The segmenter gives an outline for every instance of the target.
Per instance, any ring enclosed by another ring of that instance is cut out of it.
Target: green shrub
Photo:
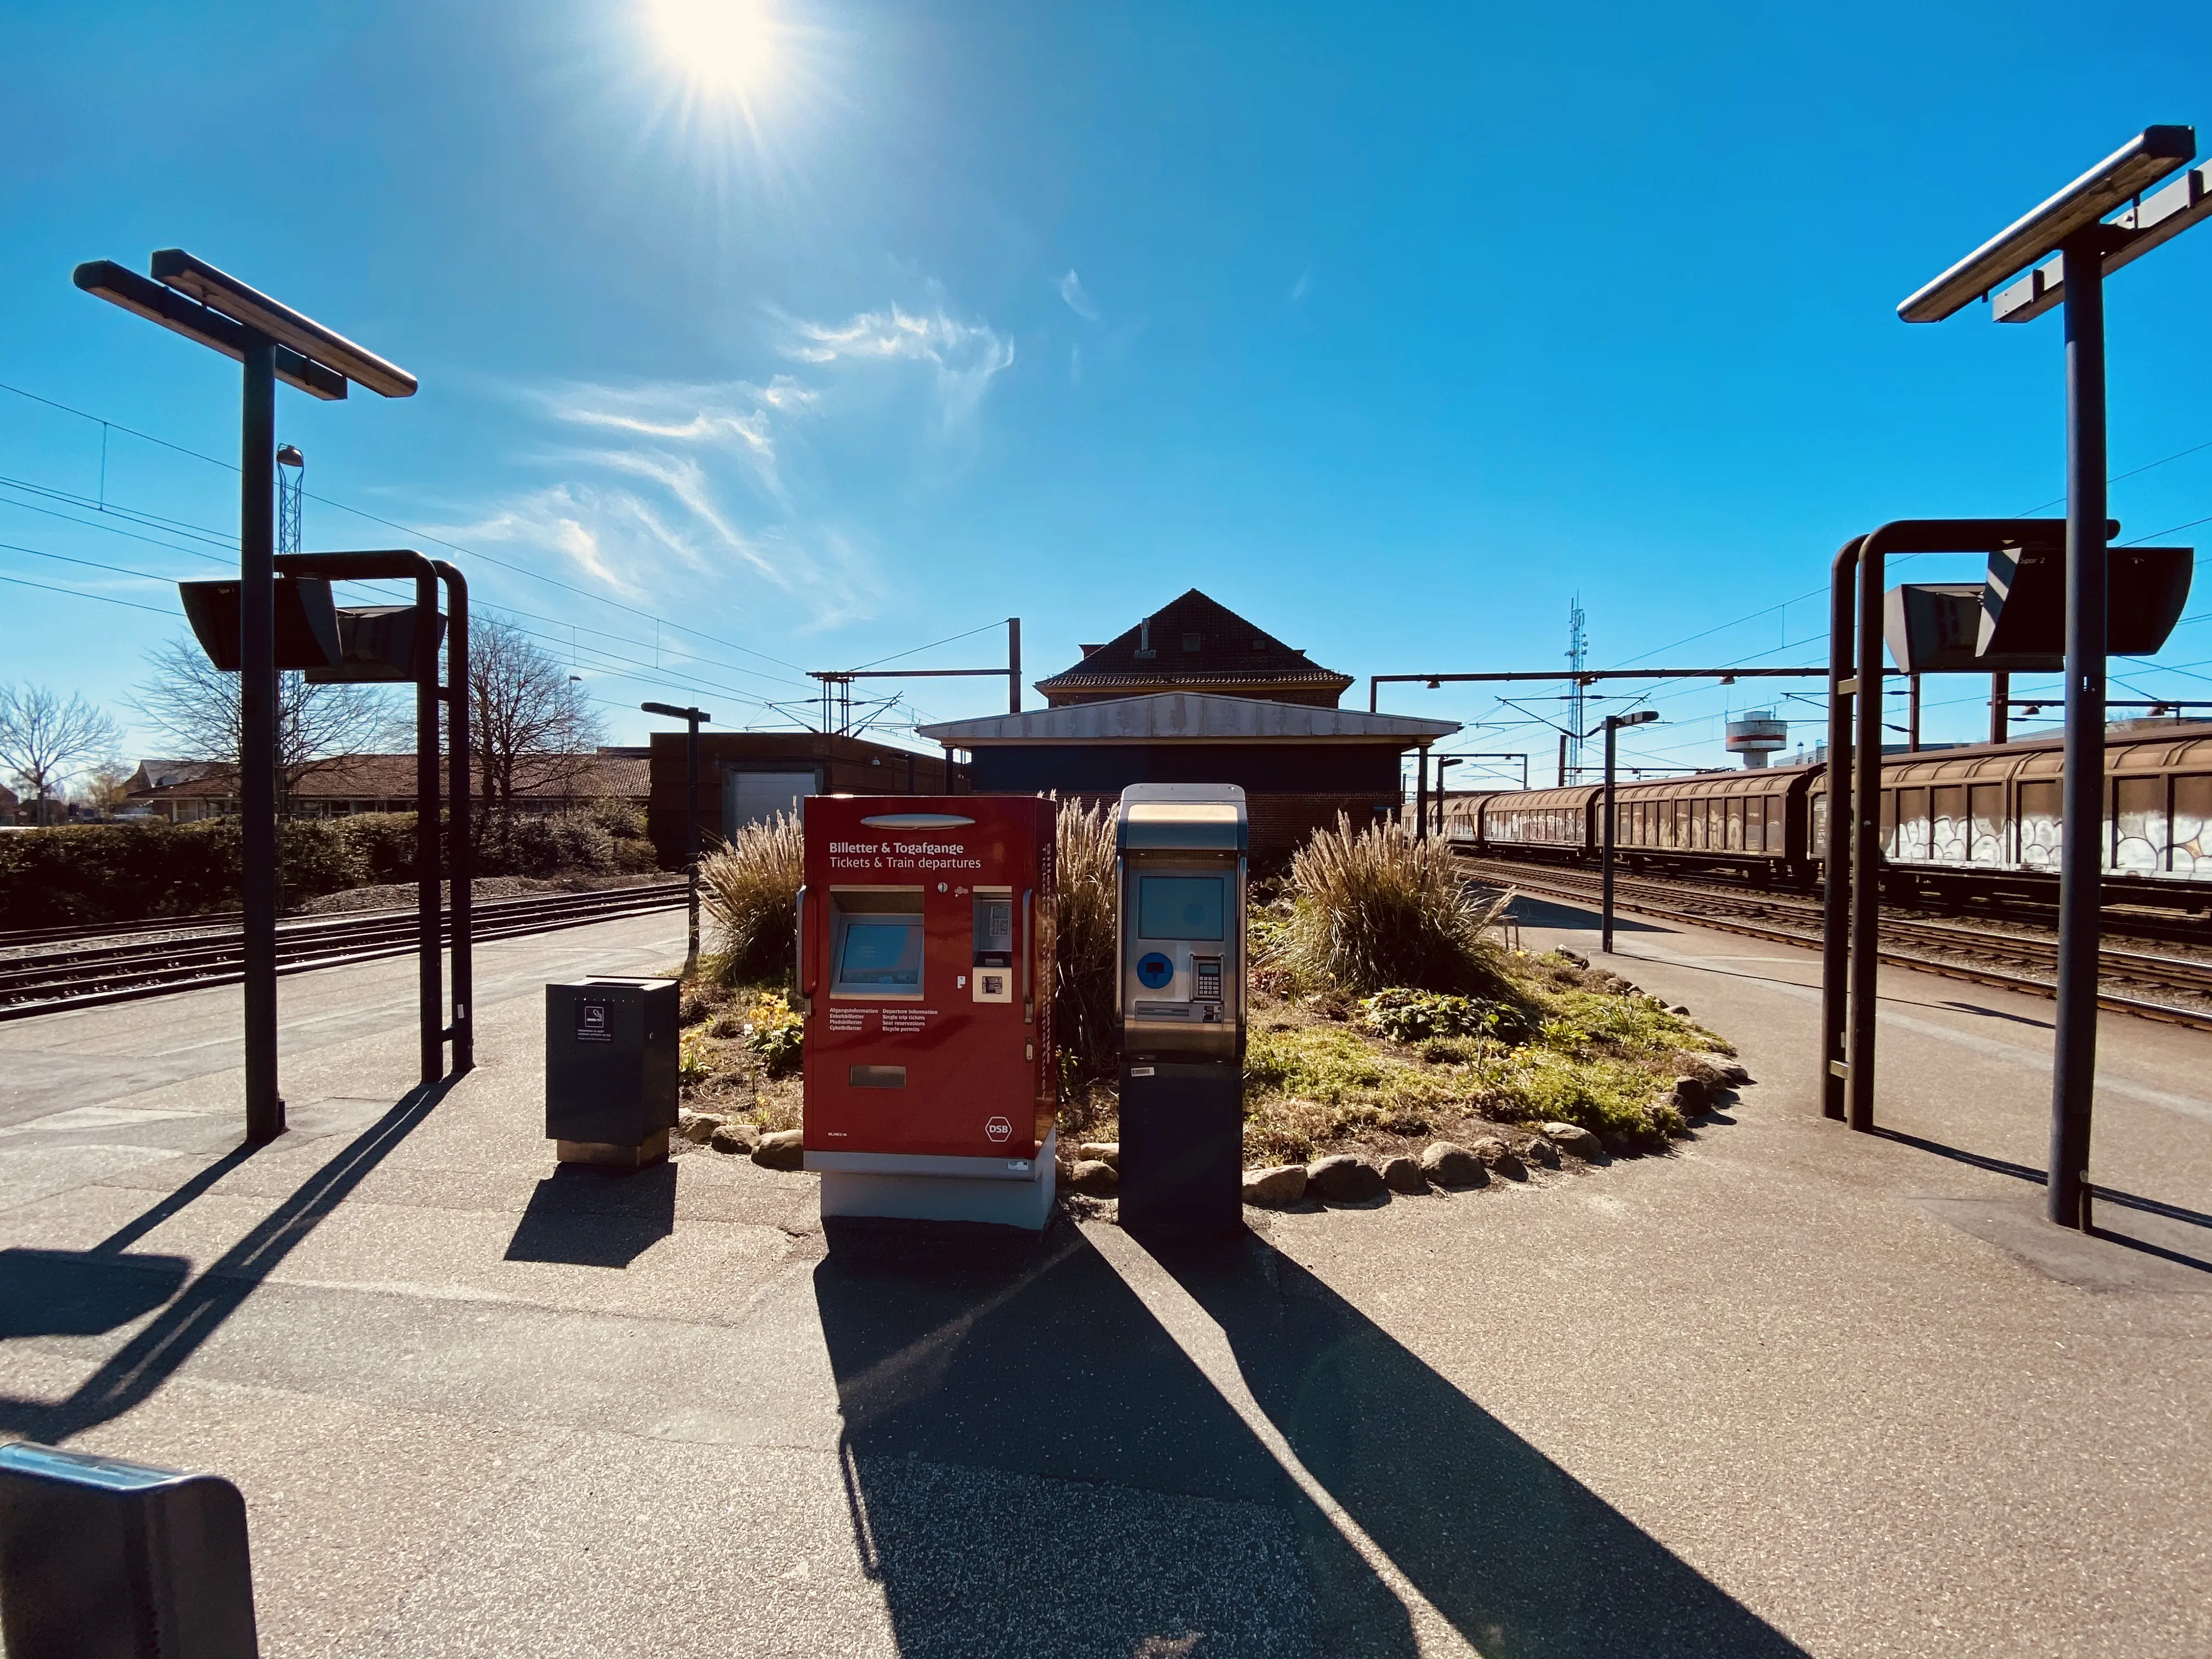
[[[757,1056],[767,1076],[776,1079],[797,1073],[804,1061],[804,1018],[773,993],[757,994],[749,1010],[743,1030],[746,1048]]]
[[[410,812],[361,814],[337,820],[362,862],[365,884],[385,884],[415,880],[416,814]]]
[[[1505,988],[1502,949],[1485,933],[1504,899],[1485,909],[1465,897],[1449,850],[1443,841],[1414,841],[1395,820],[1355,830],[1341,814],[1334,829],[1316,831],[1292,860],[1288,883],[1291,912],[1276,939],[1269,962],[1293,980],[1358,994],[1397,987],[1499,998]]]
[[[364,884],[366,867],[350,838],[345,833],[343,820],[289,820],[278,824],[283,898],[288,907]]]
[[[1430,1038],[1486,1037],[1509,1042],[1525,1039],[1533,1030],[1533,1022],[1522,1007],[1497,1000],[1421,991],[1399,986],[1377,993],[1361,1000],[1361,1024],[1394,1042],[1413,1043]]]
[[[617,797],[602,797],[589,802],[584,813],[616,841],[646,841],[647,833],[644,811],[632,801]]]
[[[682,1032],[679,1040],[678,1083],[680,1088],[694,1087],[708,1079],[714,1073],[713,1056],[704,1040],[705,1034],[696,1029]]]
[[[783,979],[793,972],[797,893],[803,878],[804,856],[799,820],[792,814],[780,814],[772,820],[750,824],[702,859],[701,867],[702,902],[716,932],[713,947],[724,982],[741,983]]]
[[[236,819],[213,819],[179,826],[157,821],[59,826],[0,836],[0,927],[22,927],[112,922],[167,916],[185,916],[238,908],[242,833]],[[280,824],[280,878],[285,902],[294,904],[356,884],[365,878],[364,866],[339,820],[301,820]]]
[[[542,878],[568,874],[610,874],[615,868],[613,837],[589,817],[580,813],[501,814],[489,827],[479,854],[480,873],[514,875]]]

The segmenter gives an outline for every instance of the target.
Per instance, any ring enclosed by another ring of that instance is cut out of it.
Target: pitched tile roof
[[[1124,696],[1147,690],[1239,688],[1264,697],[1270,688],[1341,692],[1355,684],[1352,677],[1323,667],[1194,587],[1113,641],[1088,649],[1081,662],[1036,684],[1048,697],[1073,694]]]

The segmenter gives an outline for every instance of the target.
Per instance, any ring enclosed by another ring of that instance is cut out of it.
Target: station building
[[[1104,644],[1085,646],[1079,663],[1035,684],[1048,704],[1042,710],[929,725],[916,733],[941,750],[932,756],[846,735],[813,732],[701,732],[701,826],[708,842],[795,808],[807,793],[1039,793],[1111,804],[1131,782],[1235,783],[1246,792],[1255,862],[1280,865],[1312,831],[1347,813],[1357,824],[1401,812],[1401,757],[1460,730],[1456,723],[1341,709],[1338,705],[1354,677],[1324,666],[1194,588]],[[652,735],[648,827],[665,864],[680,863],[684,842],[686,733],[676,730]]]
[[[963,786],[984,793],[1054,792],[1061,797],[1110,803],[1132,782],[1233,783],[1246,791],[1254,862],[1279,866],[1311,832],[1347,814],[1356,824],[1400,813],[1401,757],[1459,731],[1455,722],[1343,710],[1337,704],[1353,678],[1322,666],[1194,588],[1105,645],[1085,647],[1081,661],[1036,684],[1049,703],[1045,709],[919,727],[917,734],[944,747],[948,767],[956,749],[969,754]]]

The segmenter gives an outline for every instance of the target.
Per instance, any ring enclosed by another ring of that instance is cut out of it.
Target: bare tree
[[[77,694],[64,701],[49,688],[27,684],[0,688],[0,764],[33,795],[34,822],[46,823],[50,816],[48,803],[64,782],[89,763],[110,755],[119,740],[119,730],[110,715]]]
[[[103,817],[111,816],[127,803],[132,770],[118,762],[106,760],[86,773],[72,793],[72,799],[98,811]]]
[[[512,814],[517,799],[525,793],[574,792],[592,780],[603,731],[587,697],[561,664],[513,625],[489,616],[471,621],[468,661],[470,747],[489,817],[503,821]]]
[[[311,684],[301,672],[278,674],[276,768],[279,814],[289,813],[290,799],[305,774],[319,762],[393,747],[404,738],[404,726],[384,687],[362,684]],[[238,768],[242,747],[240,675],[217,669],[194,642],[180,638],[148,653],[151,677],[141,684],[132,707],[170,743],[179,758],[216,762]]]

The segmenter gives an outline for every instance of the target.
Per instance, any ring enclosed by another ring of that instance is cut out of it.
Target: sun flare
[[[700,90],[750,100],[760,94],[777,72],[782,29],[772,7],[763,0],[641,0],[645,18],[664,58]]]

